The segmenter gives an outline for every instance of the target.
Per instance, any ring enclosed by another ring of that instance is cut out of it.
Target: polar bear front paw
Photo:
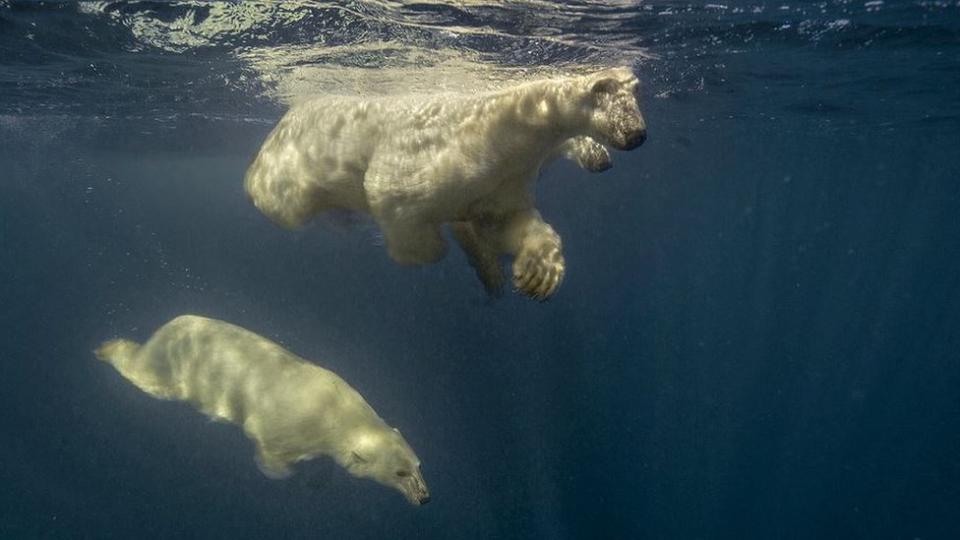
[[[612,166],[611,158],[608,150],[598,142],[590,137],[582,136],[569,139],[562,144],[560,148],[564,156],[574,161],[582,168],[590,172],[602,172],[608,169]]]
[[[610,155],[607,149],[595,141],[591,141],[584,146],[578,160],[578,164],[584,169],[591,172],[602,172],[611,168],[612,162]]]
[[[513,283],[518,290],[530,297],[539,300],[546,300],[556,291],[562,280],[565,272],[565,263],[559,243],[549,242],[545,242],[522,249],[517,255],[513,264]]]

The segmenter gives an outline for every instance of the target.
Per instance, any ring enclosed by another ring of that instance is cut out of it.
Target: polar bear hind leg
[[[488,294],[493,297],[501,296],[505,281],[505,277],[500,264],[497,251],[477,233],[476,226],[471,222],[455,222],[450,225],[454,238],[466,254],[468,262],[475,271]]]
[[[546,300],[556,291],[562,281],[565,271],[565,265],[560,237],[549,225],[539,219],[538,216],[525,226],[520,248],[513,262],[513,282],[516,288],[532,298],[539,300]]]
[[[262,446],[258,445],[255,454],[255,461],[258,468],[266,477],[276,480],[288,478],[292,475],[292,471],[284,460],[271,454],[263,449]]]
[[[472,226],[481,249],[474,249],[474,253],[469,252],[472,247],[463,248],[468,252],[468,257],[472,256],[490,263],[490,259],[484,259],[475,255],[486,250],[498,254],[507,254],[515,256],[512,268],[514,285],[518,290],[534,299],[545,300],[555,292],[562,281],[565,271],[565,265],[560,237],[549,224],[543,221],[538,211],[532,208],[510,214],[490,223],[473,222]],[[485,277],[478,268],[478,275],[483,282]]]
[[[383,233],[389,255],[397,263],[407,265],[416,265],[429,264],[439,261],[445,256],[447,248],[446,242],[443,237],[440,225],[431,223],[401,223],[394,221],[392,222],[381,222],[380,227]]]

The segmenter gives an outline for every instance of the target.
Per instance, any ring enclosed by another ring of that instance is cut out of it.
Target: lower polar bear
[[[275,478],[289,476],[291,464],[321,455],[328,456],[355,476],[369,478],[400,491],[413,505],[429,502],[429,493],[420,471],[420,461],[397,429],[390,428],[351,386],[334,373],[301,359],[268,339],[226,322],[185,314],[163,325],[143,346],[127,340],[114,340],[104,343],[95,353],[98,358],[111,364],[129,381],[155,398],[187,401],[212,418],[238,424],[255,443],[257,463],[266,475]]]
[[[628,68],[614,68],[585,76],[540,80],[489,93],[374,98],[320,97],[293,107],[271,132],[245,175],[245,189],[255,205],[275,222],[289,228],[299,227],[324,210],[343,209],[370,213],[381,228],[391,258],[401,264],[428,264],[443,258],[447,248],[440,228],[447,223],[489,292],[497,295],[505,281],[498,256],[513,255],[513,284],[530,297],[545,299],[557,289],[565,270],[560,237],[536,210],[531,188],[543,165],[556,157],[568,157],[587,170],[601,171],[609,167],[609,154],[601,143],[623,150],[633,150],[646,139],[646,125],[637,103],[638,80]]]

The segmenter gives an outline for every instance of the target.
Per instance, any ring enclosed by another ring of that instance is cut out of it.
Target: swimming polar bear
[[[352,387],[334,373],[302,359],[267,339],[230,323],[186,314],[163,325],[143,346],[123,339],[107,341],[95,351],[96,357],[109,363],[140,389],[157,398],[187,401],[211,418],[239,424],[256,446],[256,460],[262,472],[273,479],[289,476],[292,463],[322,455],[330,457],[354,476],[368,478],[398,490],[413,504],[422,505],[429,501],[429,493],[420,471],[420,461],[397,429],[390,428]]]
[[[372,98],[325,96],[292,107],[267,138],[245,175],[245,190],[259,210],[281,226],[295,229],[325,210],[343,209],[370,213],[382,230],[390,257],[400,264],[425,264],[439,261],[447,251],[440,227],[447,223],[488,291],[497,295],[505,281],[498,256],[513,255],[513,284],[532,298],[545,299],[554,293],[566,270],[559,236],[535,208],[531,187],[545,162],[563,156],[594,172],[609,168],[610,158],[602,143],[621,150],[633,150],[646,139],[646,125],[638,105],[638,80],[628,68],[614,68],[583,76],[540,80],[489,93]]]

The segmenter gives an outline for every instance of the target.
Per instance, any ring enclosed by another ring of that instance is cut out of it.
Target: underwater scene
[[[960,537],[960,4],[955,0],[608,1],[139,1],[53,2],[0,1],[0,538],[822,539],[949,539]]]

